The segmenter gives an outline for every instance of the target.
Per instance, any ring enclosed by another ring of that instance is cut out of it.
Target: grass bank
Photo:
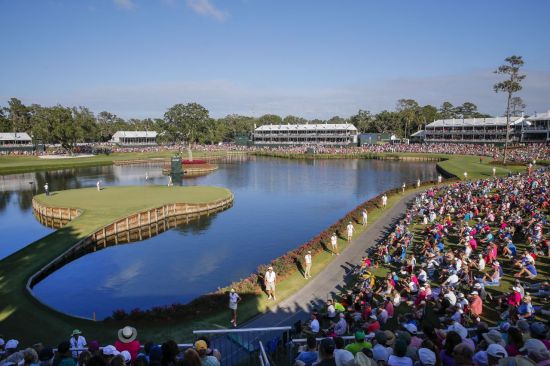
[[[99,154],[92,157],[72,158],[50,159],[44,159],[34,156],[0,156],[0,175],[49,170],[91,167],[95,166],[112,165],[115,161],[128,160],[142,160],[157,158],[168,158],[174,155],[176,151],[162,151],[158,152],[147,152],[141,153],[137,152],[125,153]],[[193,157],[200,158],[200,157],[225,156],[225,152],[193,152]],[[186,156],[186,152],[183,152],[183,156]]]
[[[0,261],[0,332],[7,337],[21,339],[25,345],[40,341],[54,344],[66,338],[72,328],[83,328],[90,337],[99,339],[105,342],[112,342],[119,325],[92,321],[65,315],[43,305],[27,291],[26,286],[28,279],[47,264],[64,253],[78,241],[87,237],[94,231],[136,212],[172,203],[204,204],[230,197],[232,193],[227,189],[216,187],[185,187],[141,186],[139,187],[109,187],[99,192],[94,188],[71,190],[56,192],[49,196],[40,195],[35,198],[42,204],[52,207],[64,207],[79,208],[83,213],[62,228]]]
[[[508,165],[504,166],[492,163],[491,159],[484,157],[468,155],[433,154],[427,153],[369,153],[347,154],[306,154],[275,152],[255,152],[254,155],[261,156],[267,156],[280,158],[299,159],[368,159],[418,161],[430,161],[437,162],[437,167],[450,176],[454,176],[464,180],[464,172],[468,172],[468,179],[491,178],[493,174],[493,166],[496,170],[496,175],[502,176],[511,173],[524,172],[527,168],[523,165]]]

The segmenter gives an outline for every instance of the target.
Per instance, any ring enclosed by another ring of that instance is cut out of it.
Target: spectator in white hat
[[[494,343],[495,344],[490,344],[486,350],[488,363],[486,364],[489,366],[493,366],[498,364],[500,360],[505,358],[508,357],[508,353],[502,345]]]

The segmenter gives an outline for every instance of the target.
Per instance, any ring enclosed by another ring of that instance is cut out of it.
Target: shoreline
[[[67,331],[76,324],[83,328],[88,329],[87,333],[95,335],[99,339],[103,339],[104,335],[108,332],[110,328],[117,328],[121,323],[116,321],[110,322],[92,322],[88,320],[82,320],[65,314],[61,314],[56,309],[52,310],[59,315],[56,320],[60,325],[67,324],[64,328]],[[262,302],[263,293],[250,293],[244,301],[241,307],[244,311],[240,314],[245,314],[248,307],[248,316],[243,316],[244,320],[252,321],[268,312],[270,307],[266,306]],[[145,330],[145,334],[164,334],[169,331],[173,338],[182,339],[191,335],[182,331],[173,331],[166,329],[169,325],[163,320],[149,326],[151,328]],[[202,312],[203,320],[207,326],[217,322],[221,319],[225,318],[225,311],[208,313],[210,312]],[[12,304],[2,304],[0,301],[0,325],[3,325],[5,319],[9,318],[14,311]],[[198,304],[204,304],[208,296],[215,296],[222,297],[224,302],[226,296],[223,292],[223,288],[215,293],[204,295],[192,301],[189,305]],[[403,199],[399,188],[392,188],[385,192],[389,195],[390,201],[394,201],[391,205],[395,205]],[[130,318],[124,322],[133,324],[138,327],[142,327],[149,321],[145,320],[133,320]],[[408,192],[425,189],[436,182],[432,182],[427,184],[425,182],[419,189],[409,184]],[[192,322],[185,321],[177,322],[185,328],[185,325],[195,329],[202,327]],[[375,202],[384,192],[370,200],[359,204],[355,210],[362,206]],[[326,259],[326,263],[314,270],[314,277],[317,271],[323,271],[326,266],[333,262]],[[444,168],[437,164],[437,170],[450,176],[456,176]],[[303,281],[298,287],[290,285],[286,291],[293,293],[303,286]],[[456,160],[446,155],[444,159],[438,156],[437,159],[441,162]],[[27,292],[32,301],[40,303],[37,299]],[[388,211],[379,213],[380,217],[378,219],[385,217]],[[469,162],[479,159],[476,157],[469,157]],[[281,296],[278,303],[279,303],[289,296]],[[390,157],[392,159],[402,159],[399,155]],[[508,170],[501,169],[498,175],[502,175],[503,171],[508,172]],[[319,262],[317,254],[314,261]],[[316,156],[313,158],[325,158],[322,156]],[[53,236],[58,232],[56,232],[46,237]],[[29,335],[21,336],[22,340]],[[353,157],[337,157],[349,159]],[[486,165],[487,170],[492,168]],[[23,250],[34,244],[33,243],[23,249]],[[357,235],[361,235],[362,229]],[[369,223],[369,228],[373,225]],[[299,280],[303,280],[302,275]],[[0,294],[2,294],[3,290],[0,290]],[[296,249],[301,248],[298,245]],[[57,230],[62,232],[63,229]],[[360,158],[356,156],[352,158]],[[300,272],[297,270],[295,274]],[[392,192],[391,197],[389,192]],[[287,280],[292,280],[292,277]],[[0,261],[1,268],[2,261]]]

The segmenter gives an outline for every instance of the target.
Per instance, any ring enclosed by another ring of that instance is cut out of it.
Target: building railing
[[[197,338],[201,336],[208,336],[210,343],[210,348],[219,350],[222,358],[221,365],[257,365],[260,358],[270,366],[270,359],[275,360],[285,360],[280,364],[285,363],[290,364],[292,354],[289,349],[290,341],[290,332],[293,327],[287,326],[280,327],[248,328],[204,330],[196,330],[192,332]]]

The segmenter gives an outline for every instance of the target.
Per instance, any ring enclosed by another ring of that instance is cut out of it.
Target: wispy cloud
[[[219,21],[224,21],[229,15],[225,12],[220,10],[213,4],[208,0],[186,0],[187,5],[196,13],[204,16],[208,16],[213,18]]]
[[[116,6],[123,9],[130,10],[134,8],[135,6],[135,2],[134,4],[133,0],[113,0]]]

